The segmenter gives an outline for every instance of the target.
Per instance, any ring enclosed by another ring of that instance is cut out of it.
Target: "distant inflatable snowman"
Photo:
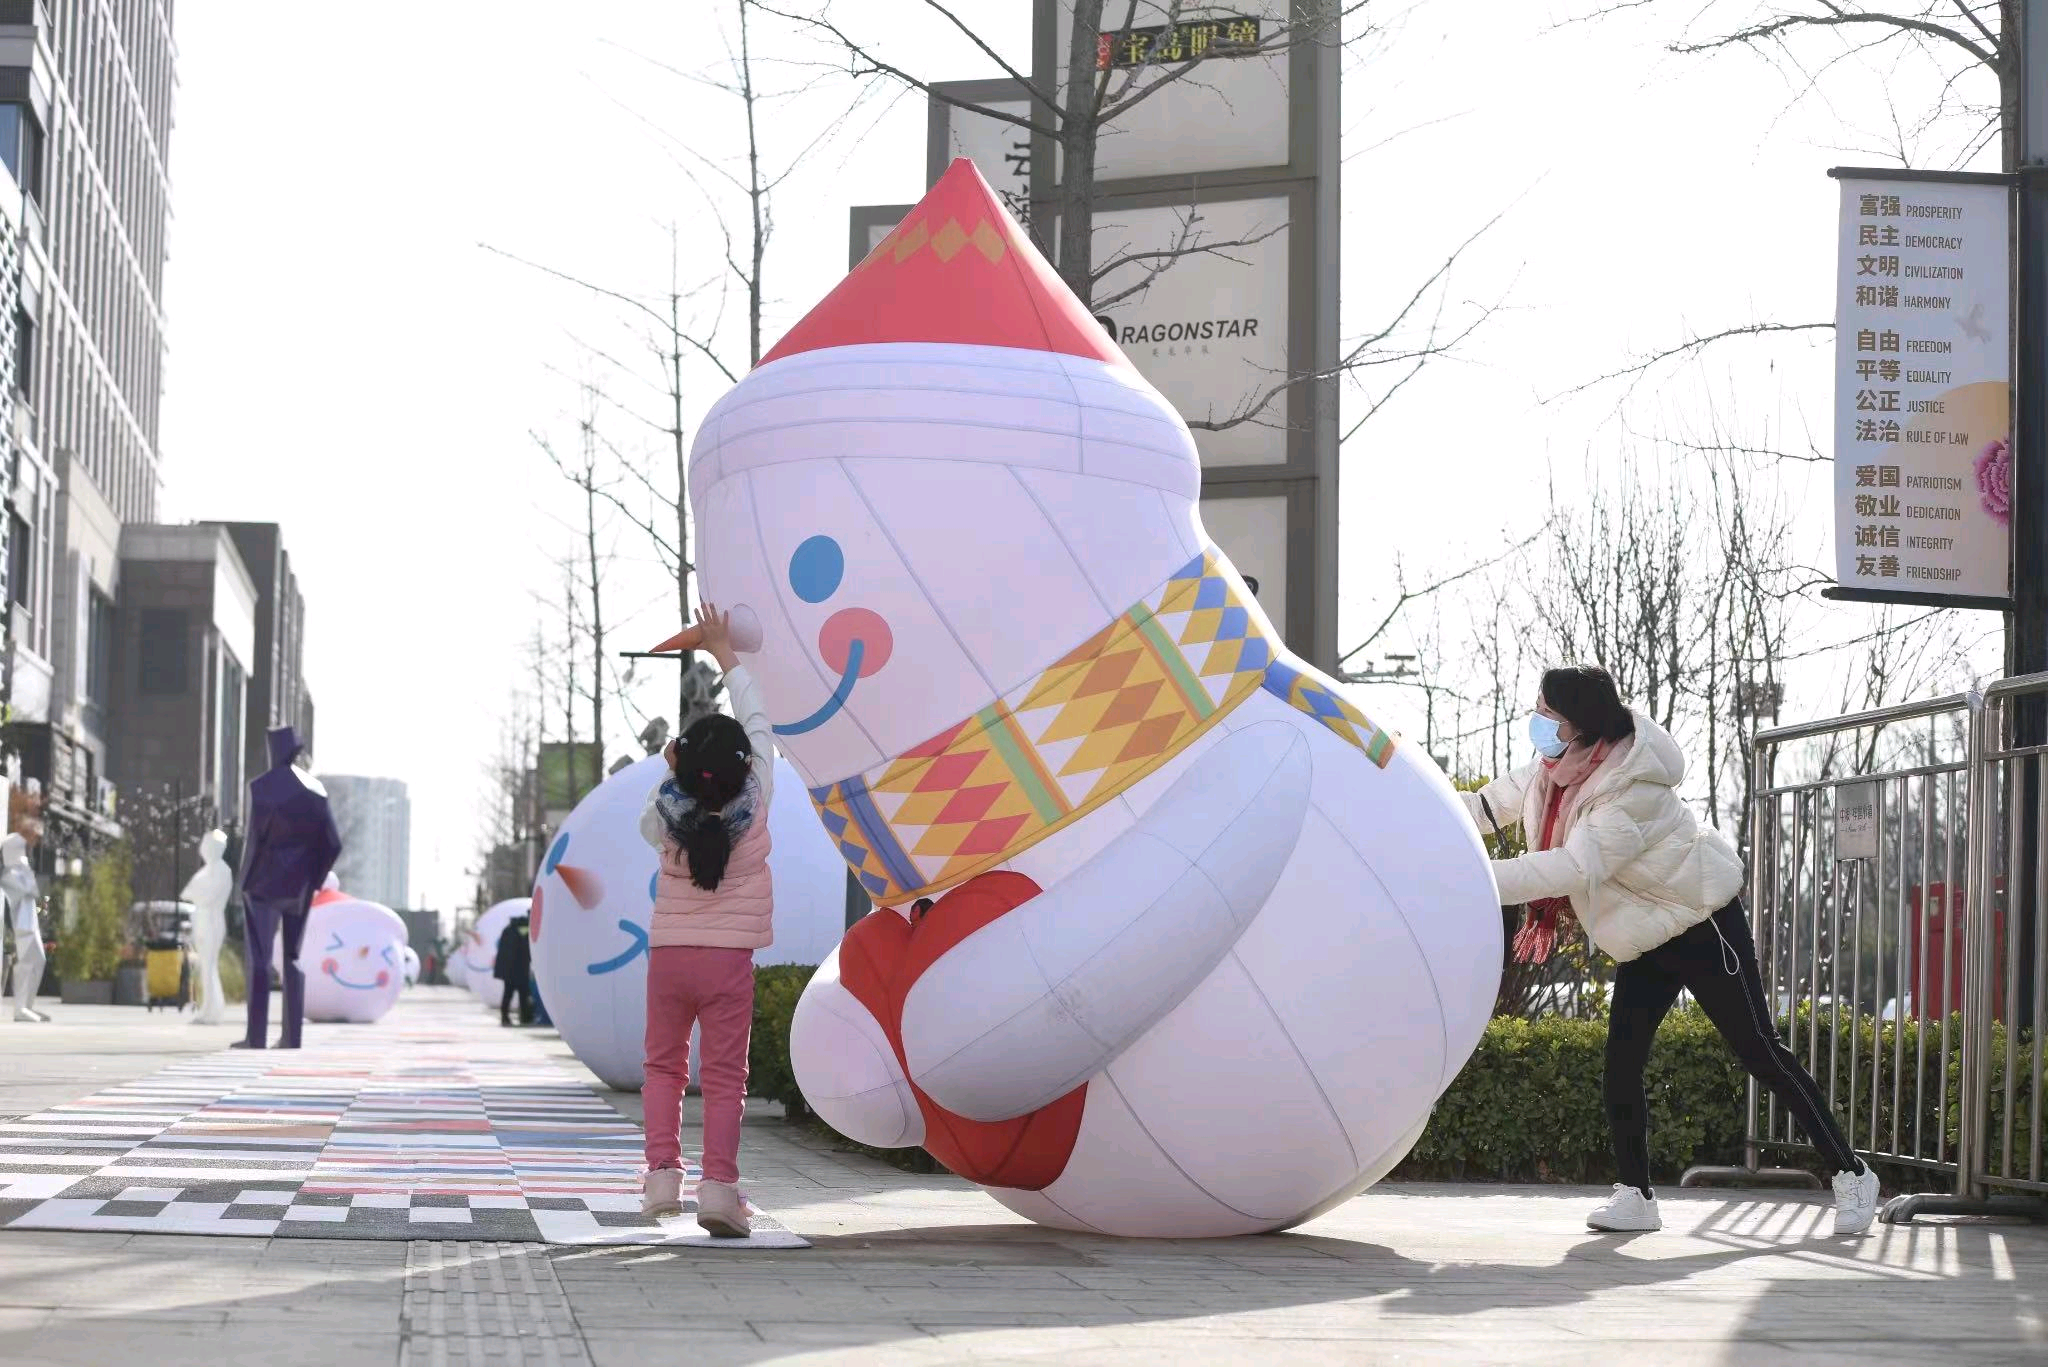
[[[498,902],[484,911],[463,938],[456,954],[462,962],[465,985],[480,1002],[495,1012],[501,1006],[504,985],[494,976],[497,946],[500,935],[515,917],[528,914],[531,899],[522,897]]]
[[[1403,1158],[1480,1037],[1498,988],[1502,919],[1483,848],[1441,771],[1365,716],[1334,683],[1291,654],[1197,514],[1202,472],[1189,431],[1035,249],[965,160],[700,422],[688,476],[703,596],[731,611],[735,640],[826,829],[876,904],[809,984],[793,1024],[792,1063],[809,1104],[852,1139],[927,1149],[1017,1212],[1052,1226],[1136,1236],[1221,1236],[1290,1227],[1362,1190]]]
[[[405,983],[404,971],[407,931],[403,920],[391,909],[326,888],[314,897],[304,932],[298,964],[305,978],[305,1013],[310,1021],[370,1023],[380,1019],[395,1003]]]
[[[404,984],[407,988],[417,985],[421,972],[421,961],[417,952],[408,944],[401,950],[401,955],[404,979]]]
[[[548,850],[534,888],[530,928],[536,980],[551,1020],[574,1054],[610,1088],[633,1091],[643,1083],[647,941],[657,867],[657,853],[641,838],[637,824],[646,799],[665,770],[660,756],[647,757],[611,776],[581,802],[566,820]],[[755,953],[756,963],[820,963],[838,942],[845,924],[846,868],[820,829],[798,775],[779,757],[769,816],[774,897],[774,944]]]

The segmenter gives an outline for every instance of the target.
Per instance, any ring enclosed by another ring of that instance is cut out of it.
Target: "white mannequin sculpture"
[[[45,1022],[49,1018],[34,1010],[34,999],[43,974],[45,959],[36,911],[37,881],[29,863],[27,841],[17,833],[0,838],[0,896],[4,896],[8,921],[12,929],[14,949],[15,1020],[26,1022]]]
[[[224,1018],[224,1001],[218,960],[226,938],[225,908],[233,890],[234,874],[223,859],[228,837],[218,828],[204,835],[200,843],[201,866],[179,895],[192,906],[192,934],[198,961],[201,991],[199,1008],[194,1023],[219,1024]]]

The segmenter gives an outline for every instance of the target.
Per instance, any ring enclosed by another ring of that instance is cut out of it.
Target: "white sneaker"
[[[1661,1218],[1657,1203],[1635,1187],[1616,1183],[1612,1200],[1587,1216],[1588,1228],[1606,1232],[1645,1232],[1661,1230]]]
[[[1880,1191],[1879,1177],[1866,1163],[1861,1174],[1845,1172],[1837,1173],[1832,1182],[1836,1198],[1834,1232],[1836,1236],[1860,1234],[1868,1230],[1875,1219]]]
[[[14,1018],[17,1022],[34,1022],[47,1023],[48,1018],[29,1008],[17,1008]]]
[[[751,1234],[750,1210],[744,1197],[735,1184],[704,1180],[697,1185],[697,1223],[707,1232],[717,1237],[745,1238]]]
[[[680,1198],[681,1170],[672,1166],[651,1170],[646,1174],[643,1187],[642,1215],[651,1219],[679,1215],[682,1209]]]

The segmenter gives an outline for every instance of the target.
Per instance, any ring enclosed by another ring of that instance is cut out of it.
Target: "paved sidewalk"
[[[1594,1193],[1563,1188],[1383,1187],[1288,1236],[1195,1243],[1135,1243],[1061,1234],[1027,1225],[960,1181],[906,1174],[818,1141],[758,1107],[750,1114],[743,1165],[762,1204],[817,1245],[808,1251],[738,1253],[439,1242],[375,1243],[0,1231],[0,1363],[220,1367],[224,1364],[563,1363],[569,1364],[1055,1361],[1060,1363],[1429,1362],[1486,1363],[2038,1363],[2048,1358],[2048,1230],[2012,1225],[1925,1225],[1836,1242],[1819,1198],[1667,1192],[1665,1233],[1631,1238],[1590,1235],[1579,1223]],[[0,1025],[0,1117],[23,1114],[225,1042],[215,1031],[133,1008],[55,1008],[53,1026]],[[496,1031],[495,1020],[448,990],[422,990],[403,1001],[403,1017]],[[536,1046],[562,1051],[550,1032],[533,1031]],[[631,1115],[638,1098],[610,1096]]]

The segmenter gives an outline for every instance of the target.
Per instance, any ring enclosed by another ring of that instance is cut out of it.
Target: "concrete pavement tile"
[[[584,1343],[592,1367],[646,1367],[651,1362],[760,1362],[778,1354],[745,1325],[720,1331],[669,1329],[661,1332],[629,1333],[584,1330]]]
[[[764,1343],[795,1349],[851,1348],[860,1347],[887,1349],[892,1355],[898,1345],[926,1341],[930,1336],[915,1326],[903,1323],[864,1323],[857,1320],[807,1320],[757,1320],[752,1322],[753,1329]],[[804,1314],[816,1313],[806,1305]]]

